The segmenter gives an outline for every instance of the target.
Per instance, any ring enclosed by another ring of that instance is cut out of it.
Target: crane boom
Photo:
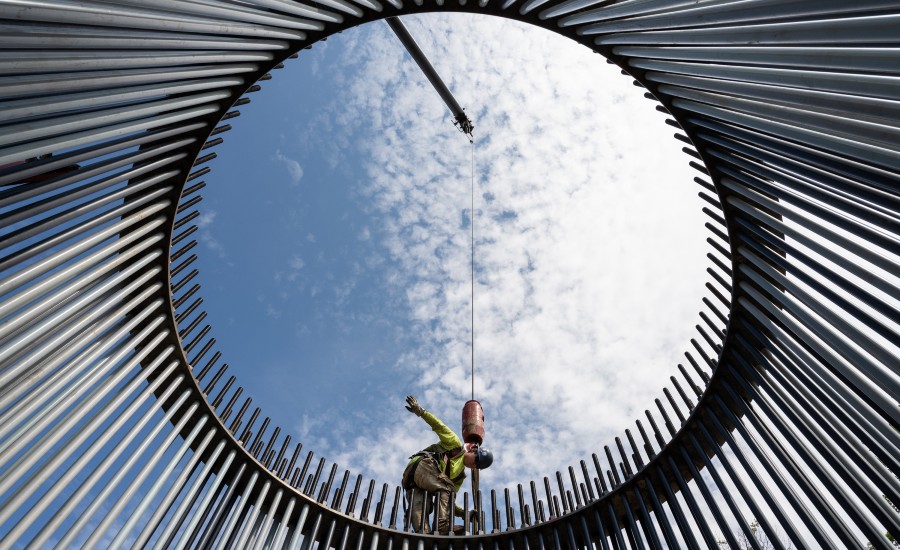
[[[474,125],[426,57],[406,28],[397,17],[389,17],[385,20],[407,50],[448,107],[455,118],[455,124],[471,141]]]

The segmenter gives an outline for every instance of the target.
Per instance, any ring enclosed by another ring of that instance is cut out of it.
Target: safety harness
[[[410,456],[410,460],[419,457],[419,460],[410,463],[404,471],[401,484],[404,489],[411,489],[414,485],[415,473],[423,458],[429,458],[434,460],[436,464],[443,464],[443,473],[449,477],[450,471],[450,459],[454,458],[460,455],[463,451],[463,447],[457,447],[448,451],[441,449],[439,445],[435,444]],[[465,476],[464,469],[463,473],[455,479],[451,479],[454,483]]]

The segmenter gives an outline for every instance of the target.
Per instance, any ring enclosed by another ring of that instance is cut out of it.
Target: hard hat
[[[475,452],[475,456],[476,468],[481,469],[486,469],[492,464],[493,460],[493,455],[491,451],[483,447],[479,446]]]

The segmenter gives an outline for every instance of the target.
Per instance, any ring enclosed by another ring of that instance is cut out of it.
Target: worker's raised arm
[[[458,436],[437,417],[423,408],[414,397],[410,395],[406,399],[407,404],[406,409],[422,418],[432,429],[438,435],[440,442],[440,446],[449,451],[461,447],[462,443]]]
[[[405,408],[412,413],[420,417],[425,413],[425,409],[420,405],[415,397],[409,394],[406,398],[406,402],[407,404]]]

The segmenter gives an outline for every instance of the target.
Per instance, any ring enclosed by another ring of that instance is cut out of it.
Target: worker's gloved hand
[[[468,524],[473,531],[477,531],[479,529],[477,525],[478,515],[475,510],[470,510],[468,516]]]
[[[414,396],[410,395],[406,397],[407,404],[406,409],[420,417],[424,414],[425,410],[418,402]]]

